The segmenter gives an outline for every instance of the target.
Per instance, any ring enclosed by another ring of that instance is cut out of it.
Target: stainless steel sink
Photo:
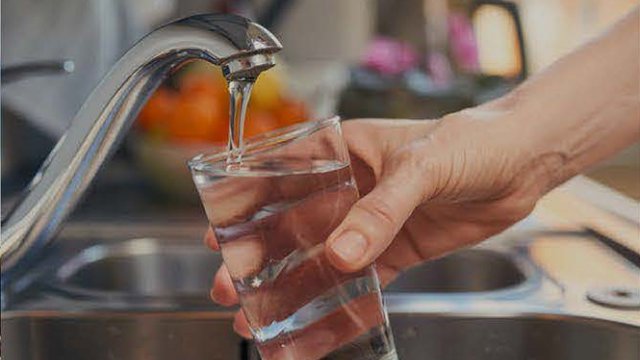
[[[127,359],[181,359],[185,360],[206,359],[256,359],[255,351],[231,332],[230,315],[210,312],[187,313],[149,313],[143,314],[109,313],[69,314],[53,313],[12,315],[2,319],[2,359],[29,359],[33,360],[84,359],[98,360]],[[516,317],[489,317],[481,315],[448,315],[405,313],[395,313],[390,316],[400,360],[436,359],[441,360],[601,360],[605,359],[636,360],[640,357],[640,333],[637,328],[606,321],[564,316],[538,315],[524,315]]]
[[[479,360],[601,360],[609,359],[624,360],[636,360],[640,358],[640,330],[634,327],[610,322],[563,316],[536,315],[522,315],[515,317],[496,317],[449,316],[409,313],[407,314],[392,314],[391,320],[400,359]]]
[[[44,259],[32,273],[32,279],[18,295],[9,294],[13,301],[3,310],[1,324],[2,360],[115,359],[240,359],[258,359],[254,346],[234,334],[232,327],[233,311],[213,304],[207,297],[211,279],[221,260],[219,256],[205,249],[199,240],[201,229],[194,226],[193,234],[181,233],[180,228],[171,236],[165,228],[157,238],[135,238],[126,230],[107,229],[112,239],[88,241],[62,241],[71,248],[51,249],[50,259]],[[563,287],[550,279],[528,259],[526,247],[496,245],[492,247],[467,249],[410,270],[388,287],[386,296],[397,349],[402,360],[425,359],[451,360],[466,359],[586,360],[597,359],[636,360],[640,358],[640,323],[631,319],[635,312],[609,309],[622,321],[615,322],[605,313],[593,318],[583,317],[590,312],[574,311],[563,302]],[[81,240],[97,230],[76,233]]]
[[[212,277],[221,262],[219,254],[206,250],[202,244],[181,244],[175,241],[160,240],[152,238],[141,238],[118,243],[95,245],[85,249],[64,263],[55,273],[55,286],[72,294],[97,297],[146,298],[207,299]],[[512,288],[528,280],[520,265],[505,253],[483,249],[467,249],[416,267],[404,273],[384,290],[389,293],[453,293],[486,292]]]
[[[141,238],[113,244],[102,244],[89,247],[67,261],[56,273],[56,282],[59,287],[73,293],[96,296],[146,297],[165,298],[198,298],[207,299],[213,275],[222,262],[219,254],[208,250],[201,244],[182,244],[177,241],[171,241],[148,238]]]
[[[401,275],[387,287],[384,291],[396,293],[446,293],[491,291],[513,287],[522,283],[526,280],[525,275],[511,257],[499,252],[482,249],[470,249],[454,253],[445,257],[414,267]]]
[[[77,314],[56,312],[44,313],[37,312],[26,314],[15,313],[2,318],[2,359],[59,360],[77,359],[82,360],[148,359],[153,360],[198,359],[217,360],[246,359],[249,345],[233,332],[230,319],[233,314],[216,312],[148,313],[120,313],[106,312]]]

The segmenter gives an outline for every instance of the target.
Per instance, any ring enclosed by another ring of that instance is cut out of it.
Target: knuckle
[[[428,150],[424,144],[417,143],[410,145],[398,152],[386,163],[390,164],[384,169],[385,174],[402,181],[403,186],[408,186],[414,188],[418,193],[420,201],[424,200],[425,195],[428,191],[429,187],[433,185],[434,181],[442,171],[440,167],[429,154]]]
[[[371,198],[366,198],[356,204],[355,207],[359,210],[363,212],[374,219],[374,221],[380,222],[382,226],[393,229],[397,228],[397,221],[394,215],[394,209],[385,201],[379,197],[369,197]]]

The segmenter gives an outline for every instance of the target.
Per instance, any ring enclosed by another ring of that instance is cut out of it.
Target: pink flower
[[[368,68],[373,69],[383,74],[390,75],[396,75],[416,67],[418,59],[417,53],[409,44],[387,37],[378,37],[372,41],[364,55],[363,61],[363,65]]]
[[[474,72],[478,70],[479,64],[477,46],[475,35],[471,24],[465,14],[457,13],[450,13],[448,21],[449,34],[452,56],[459,68],[465,71]]]

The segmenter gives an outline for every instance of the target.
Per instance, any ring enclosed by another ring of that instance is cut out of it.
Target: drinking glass
[[[376,273],[372,265],[358,272],[344,273],[333,267],[325,255],[325,240],[340,223],[359,196],[350,165],[349,156],[338,117],[303,123],[274,131],[248,141],[240,164],[227,164],[227,151],[207,155],[201,154],[188,162],[210,224],[220,246],[224,263],[228,270],[259,351],[264,360],[281,359],[309,360],[320,359],[397,359]]]

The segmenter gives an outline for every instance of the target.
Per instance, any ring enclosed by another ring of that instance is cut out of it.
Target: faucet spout
[[[89,97],[28,187],[22,200],[2,222],[2,240],[0,244],[0,259],[4,287],[7,279],[16,269],[25,267],[36,252],[40,251],[55,235],[60,226],[75,206],[100,169],[135,119],[139,111],[151,94],[171,72],[187,62],[196,59],[203,59],[221,67],[226,79],[252,78],[274,65],[273,54],[283,48],[275,36],[261,26],[240,16],[221,14],[206,14],[189,17],[172,23],[153,31],[131,48],[115,65]]]

